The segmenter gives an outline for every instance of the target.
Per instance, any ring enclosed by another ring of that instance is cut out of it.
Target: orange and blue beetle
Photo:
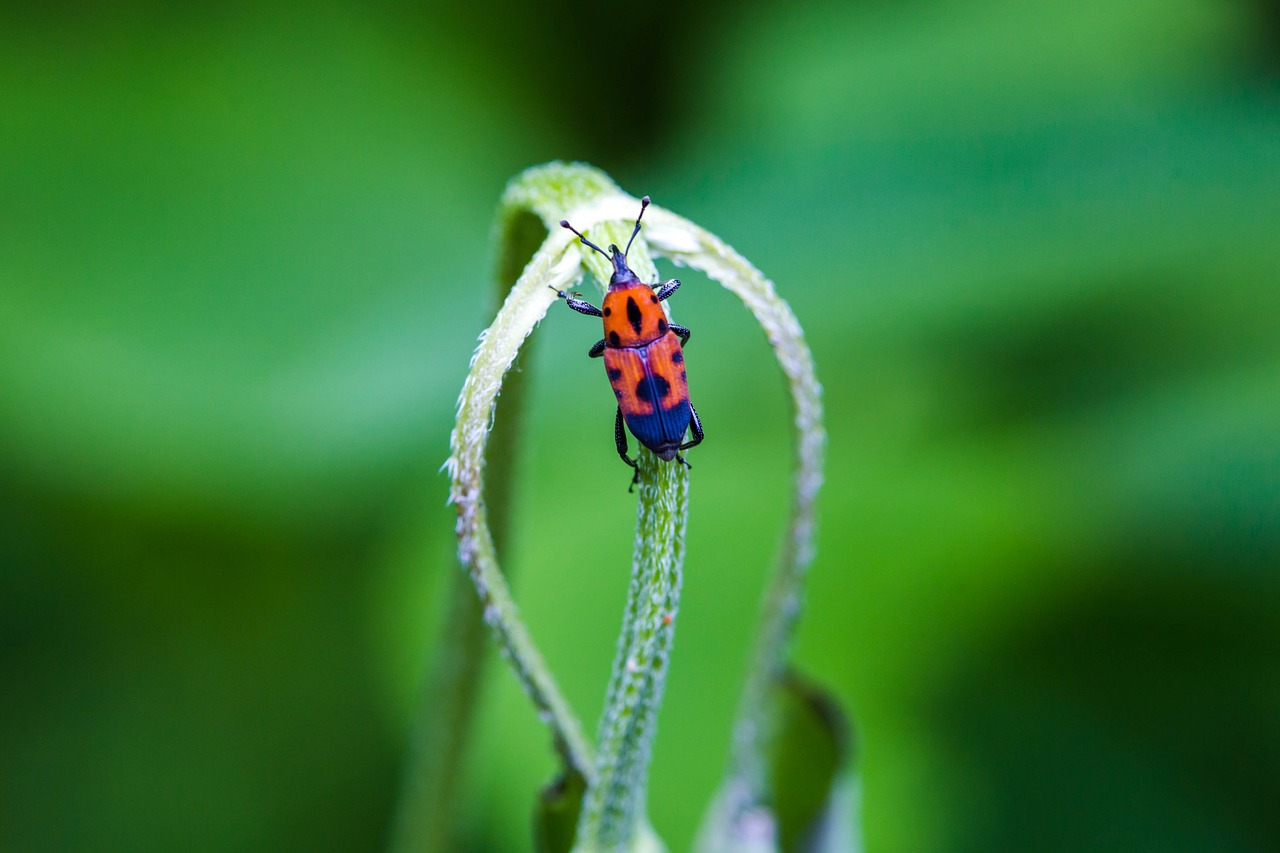
[[[582,243],[610,259],[614,269],[602,309],[557,289],[555,293],[575,311],[590,316],[602,317],[605,336],[588,350],[589,358],[603,357],[607,374],[618,404],[615,426],[615,443],[620,458],[634,469],[631,488],[639,481],[637,461],[628,456],[628,443],[623,421],[636,439],[664,461],[674,460],[691,468],[680,452],[700,444],[704,436],[701,420],[690,403],[683,352],[691,333],[688,328],[669,323],[660,304],[681,286],[678,278],[660,283],[657,289],[640,281],[627,264],[627,254],[641,228],[640,221],[650,201],[646,195],[625,252],[612,245],[607,254],[564,220],[559,224],[577,235]],[[691,428],[692,440],[685,442],[683,437]]]

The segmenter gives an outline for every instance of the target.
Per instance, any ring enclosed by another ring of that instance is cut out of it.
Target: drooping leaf
[[[558,778],[541,791],[535,808],[533,829],[534,849],[539,853],[567,853],[573,848],[576,827],[587,782],[581,773],[570,767],[563,770]]]
[[[833,697],[823,689],[789,670],[776,684],[778,716],[768,749],[768,764],[772,805],[778,831],[778,850],[823,853],[856,849],[857,843],[854,831],[857,785],[854,769],[854,743],[851,726]]]
[[[767,774],[767,803],[742,776],[731,776],[721,788],[699,835],[696,848],[703,853],[776,853],[850,853],[861,849],[859,817],[860,782],[855,769],[855,744],[851,726],[832,695],[789,669],[771,686],[769,698],[776,710],[763,758]]]

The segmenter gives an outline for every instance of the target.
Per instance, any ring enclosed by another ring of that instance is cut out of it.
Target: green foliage
[[[530,213],[540,217],[550,233],[512,284],[493,323],[482,334],[461,393],[447,468],[451,478],[450,500],[458,510],[458,554],[473,583],[487,624],[540,718],[549,725],[562,765],[560,780],[585,782],[574,847],[581,851],[635,849],[661,845],[645,820],[647,782],[657,716],[668,673],[680,597],[689,488],[688,465],[662,464],[643,447],[638,454],[639,507],[630,590],[598,734],[595,758],[514,604],[494,546],[488,493],[509,494],[513,443],[495,445],[492,454],[504,464],[488,467],[498,396],[524,342],[548,309],[591,265],[603,290],[611,272],[601,253],[555,225],[566,217],[608,244],[629,246],[628,263],[643,280],[657,281],[651,251],[706,272],[744,300],[773,344],[795,404],[796,464],[792,526],[764,613],[756,658],[745,689],[730,786],[741,793],[736,810],[768,810],[770,791],[763,768],[777,706],[777,682],[802,605],[803,579],[813,553],[813,505],[821,478],[823,434],[819,389],[799,325],[770,282],[721,240],[655,205],[634,244],[620,225],[641,207],[592,167],[554,163],[528,170],[510,183],[498,212],[500,283],[514,271],[517,261],[508,241],[524,243],[533,232],[525,224]],[[477,669],[480,651],[474,643],[474,617],[452,620],[441,645],[433,689],[423,696],[421,745],[412,753],[393,843],[397,850],[429,849],[444,838],[452,785],[475,694],[462,674]],[[560,836],[555,813],[544,802],[537,827],[540,835]]]
[[[533,837],[535,851],[539,853],[568,853],[573,848],[583,799],[587,787],[585,777],[570,768],[551,784],[543,789],[535,810]]]
[[[0,849],[369,850],[385,838],[425,663],[441,633],[456,561],[440,466],[474,334],[489,321],[492,205],[509,174],[559,156],[585,159],[722,234],[785,285],[823,374],[830,439],[820,541],[795,660],[857,714],[869,850],[1127,849],[1264,850],[1280,847],[1271,783],[1280,767],[1277,710],[1280,394],[1280,108],[1273,15],[1263,3],[1205,0],[1050,3],[929,1],[919,3],[647,4],[611,20],[509,5],[414,15],[386,4],[25,6],[0,10],[0,662],[7,689],[0,720]],[[648,807],[672,849],[688,849],[721,777],[765,575],[789,495],[788,418],[768,345],[735,301],[683,270],[678,318],[693,329],[689,382],[709,434],[696,459],[679,629],[650,776]],[[599,707],[626,587],[633,523],[609,438],[612,405],[577,318],[550,316],[518,367],[528,379],[509,545],[520,610],[572,708]],[[520,688],[493,655],[479,673],[473,749],[456,780],[455,849],[520,849],[529,839],[529,799],[558,769]]]
[[[819,688],[790,673],[776,687],[780,694],[777,732],[771,740],[768,758],[773,810],[777,816],[779,849],[786,851],[837,851],[850,849],[847,822],[849,815],[845,804],[836,800],[843,776],[853,776],[852,731],[834,699]]]

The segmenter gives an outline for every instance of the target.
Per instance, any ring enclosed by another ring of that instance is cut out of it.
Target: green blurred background
[[[0,850],[377,850],[384,841],[414,707],[455,563],[441,461],[474,338],[492,317],[490,218],[508,177],[546,159],[583,159],[724,237],[775,280],[803,323],[826,389],[830,446],[820,545],[796,661],[834,691],[859,722],[869,850],[1277,850],[1280,838],[1280,9],[1260,0],[707,2],[593,7],[505,3],[428,13],[393,3],[4,5],[0,24]],[[652,772],[651,817],[674,851],[686,849],[720,775],[760,589],[786,513],[789,454],[786,392],[762,335],[731,296],[695,274],[685,275],[674,314],[693,329],[689,380],[709,438],[696,452],[684,603]],[[624,599],[635,506],[611,443],[612,396],[587,350],[599,331],[570,311],[552,311],[536,335],[510,568],[530,627],[590,730],[600,707]],[[498,658],[492,655],[459,815],[459,849],[525,849],[535,792],[554,772],[546,735]]]

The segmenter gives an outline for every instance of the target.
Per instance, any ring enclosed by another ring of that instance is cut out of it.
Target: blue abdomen
[[[624,410],[624,419],[628,428],[637,439],[660,457],[668,460],[673,458],[687,431],[691,418],[689,400],[685,398],[677,401],[668,408],[657,407],[651,414],[627,414]]]

